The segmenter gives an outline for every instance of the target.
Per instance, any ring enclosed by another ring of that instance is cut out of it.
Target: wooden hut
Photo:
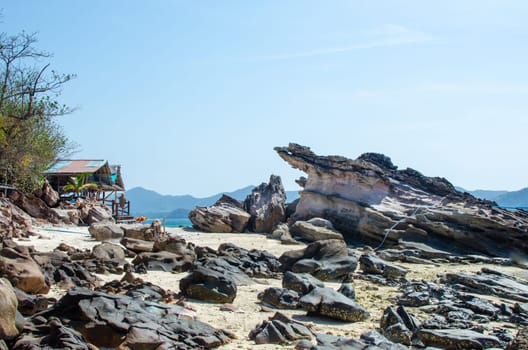
[[[125,199],[124,195],[125,187],[121,173],[121,169],[120,165],[109,165],[108,161],[104,160],[77,160],[59,159],[52,163],[49,167],[43,174],[48,180],[51,186],[63,197],[69,194],[64,191],[64,186],[69,183],[71,178],[84,174],[88,175],[83,179],[87,183],[93,183],[97,185],[96,189],[90,193],[95,199],[111,208],[114,216],[117,220],[125,220],[130,218],[130,202]]]

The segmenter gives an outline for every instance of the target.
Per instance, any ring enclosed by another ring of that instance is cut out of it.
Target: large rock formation
[[[245,209],[251,216],[249,224],[249,230],[258,233],[271,233],[274,227],[285,220],[286,202],[286,195],[280,177],[272,174],[268,184],[264,183],[253,189],[251,194],[247,196],[244,202]]]
[[[224,194],[213,206],[207,207],[197,207],[190,212],[189,218],[195,228],[202,231],[209,232],[231,233],[232,232],[244,232],[248,224],[251,215],[243,209],[242,203]]]
[[[275,147],[278,154],[293,167],[308,173],[307,179],[301,182],[304,187],[292,221],[305,220],[315,217],[320,217],[330,220],[338,231],[343,233],[348,242],[356,240],[377,244],[386,240],[390,244],[399,241],[420,241],[436,247],[467,252],[475,251],[496,256],[509,256],[515,248],[523,253],[528,252],[528,214],[522,210],[514,212],[494,207],[495,203],[478,199],[466,193],[459,192],[445,178],[427,177],[412,169],[398,170],[388,157],[379,154],[367,153],[354,160],[338,156],[318,156],[308,148],[292,143],[288,147]]]

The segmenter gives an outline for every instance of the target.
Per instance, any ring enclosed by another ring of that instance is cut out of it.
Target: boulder
[[[411,345],[411,341],[413,336],[413,332],[407,327],[404,321],[393,307],[389,306],[383,313],[380,323],[380,328],[384,336],[388,339],[394,342],[403,344],[407,345]]]
[[[18,301],[12,286],[8,280],[4,278],[0,278],[0,339],[9,339],[13,338],[18,335],[19,332],[15,324],[18,305]]]
[[[345,242],[341,240],[324,240],[311,243],[304,249],[286,252],[279,258],[283,271],[291,271],[297,273],[309,273],[319,279],[324,281],[331,280],[347,280],[357,267],[358,261],[357,257],[352,250],[348,249]]]
[[[416,333],[419,338],[426,346],[430,346],[443,348],[462,349],[476,349],[499,348],[503,348],[503,345],[497,337],[484,334],[469,330],[461,329],[421,329]]]
[[[347,297],[354,300],[355,298],[355,290],[351,284],[349,283],[343,283],[339,288],[337,291]]]
[[[187,297],[206,301],[222,303],[232,303],[236,296],[237,288],[234,280],[216,271],[200,266],[180,280],[180,289],[183,295],[187,296]]]
[[[303,324],[295,321],[278,312],[274,316],[256,326],[256,328],[252,330],[248,336],[250,340],[254,340],[256,344],[287,344],[302,339],[306,339],[310,340],[313,336],[312,331]]]
[[[341,294],[330,288],[316,288],[299,300],[299,305],[303,308],[307,310],[309,315],[313,315],[322,316],[338,320],[350,322],[357,322],[364,321],[370,318],[370,313],[353,300]]]
[[[108,222],[95,222],[90,225],[88,230],[90,234],[95,240],[102,241],[114,239],[120,239],[123,237],[124,233],[123,229],[118,225]]]
[[[46,279],[39,266],[31,257],[21,254],[18,252],[11,248],[3,248],[0,252],[0,274],[9,280],[13,286],[29,293],[36,294],[36,293],[45,294],[49,291],[49,285],[46,284]]]
[[[42,186],[39,190],[36,191],[35,195],[44,201],[48,207],[52,208],[56,206],[58,203],[60,198],[59,193],[52,188],[48,181],[49,180],[44,180],[44,182]]]
[[[14,292],[16,296],[18,303],[18,311],[24,316],[30,316],[34,314],[47,309],[49,305],[53,304],[54,300],[52,298],[51,300],[43,296],[39,295],[32,295],[28,294],[17,288],[13,288]]]
[[[307,348],[311,350],[353,350],[357,349],[380,350],[409,350],[406,346],[392,342],[377,332],[375,331],[370,331],[365,333],[361,334],[360,339],[346,338],[320,333],[316,334],[317,346]]]
[[[291,231],[294,236],[300,239],[305,241],[312,242],[321,240],[334,239],[338,239],[342,240],[343,238],[342,234],[337,231],[333,229],[333,225],[327,220],[319,218],[314,218],[307,221],[296,221],[291,227]]]
[[[119,245],[107,242],[105,242],[92,247],[92,257],[96,259],[105,260],[110,260],[114,259],[117,260],[124,261],[126,256],[123,248]]]
[[[76,288],[69,291],[51,308],[41,313],[30,320],[34,324],[41,320],[49,320],[54,317],[59,319],[61,323],[74,325],[78,332],[83,335],[86,343],[90,343],[100,348],[139,349],[169,349],[173,348],[186,350],[202,348],[211,348],[220,346],[231,341],[228,333],[214,328],[205,323],[192,319],[193,312],[180,306],[145,301],[127,296],[119,295],[112,295],[81,288]],[[35,331],[34,339],[45,335],[38,327],[26,327],[23,334],[29,338]]]
[[[159,252],[151,252],[153,253],[146,252],[137,254],[132,262],[137,272],[140,267],[153,271],[178,272],[183,272],[187,271],[193,266],[194,256],[176,254],[164,251]]]
[[[400,241],[427,242],[432,247],[466,254],[478,252],[493,256],[507,257],[516,252],[528,253],[528,211],[513,211],[497,208],[494,202],[478,199],[467,193],[458,192],[445,178],[425,176],[413,169],[397,170],[388,157],[378,154],[365,154],[354,160],[338,156],[318,156],[307,147],[291,144],[287,147],[276,147],[277,154],[293,167],[307,173],[307,178],[292,220],[297,221],[320,217],[330,220],[347,241],[361,241],[369,244],[390,246]]]
[[[299,294],[295,291],[284,288],[271,287],[258,294],[258,298],[262,303],[281,309],[294,309],[298,308]]]
[[[2,236],[8,238],[13,237],[17,237],[27,235],[28,231],[32,230],[32,218],[26,213],[18,207],[12,203],[9,199],[4,198],[0,198],[0,232],[2,232]]]
[[[281,241],[282,244],[289,245],[301,244],[301,243],[292,238],[288,225],[284,223],[281,223],[276,226],[273,230],[270,236],[270,238],[276,239]]]
[[[195,207],[189,214],[189,218],[195,229],[205,232],[234,233],[239,233],[245,231],[249,222],[251,215],[244,210],[242,203],[224,194],[216,203],[209,207]]]
[[[382,275],[387,278],[392,279],[397,279],[404,278],[408,271],[406,269],[390,264],[376,256],[371,254],[364,254],[359,257],[360,268],[364,273],[369,274],[378,274]]]
[[[282,287],[296,292],[302,296],[307,294],[317,287],[324,288],[324,283],[319,280],[311,275],[306,273],[295,273],[288,271],[286,271],[283,276],[282,283]]]
[[[142,224],[130,224],[121,226],[124,232],[124,237],[153,242],[167,239],[167,234],[162,228],[160,220],[154,220],[150,225]]]
[[[272,174],[268,184],[264,183],[253,189],[251,194],[247,196],[244,202],[244,208],[251,216],[249,223],[249,230],[254,232],[263,233],[270,233],[277,224],[285,221],[286,199],[286,195],[280,177]]]
[[[145,240],[131,238],[127,237],[123,237],[120,242],[125,248],[133,252],[137,253],[148,252],[152,252],[154,247],[154,242],[145,241]]]

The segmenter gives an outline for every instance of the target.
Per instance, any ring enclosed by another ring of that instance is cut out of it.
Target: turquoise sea
[[[191,221],[187,218],[168,218],[162,219],[164,218],[159,218],[165,225],[167,227],[181,227],[179,226],[186,227],[192,227],[192,225]],[[154,219],[150,219],[145,221],[146,224],[150,224],[153,220]]]

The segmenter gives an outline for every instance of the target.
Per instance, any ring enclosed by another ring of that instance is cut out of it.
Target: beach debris
[[[249,334],[249,339],[254,340],[256,344],[287,344],[301,339],[305,339],[309,340],[313,338],[313,332],[306,326],[300,322],[295,321],[289,318],[285,315],[277,311],[273,316],[256,326]]]
[[[229,196],[224,194],[220,199],[211,206],[207,207],[195,207],[189,214],[189,218],[195,229],[205,232],[232,233],[240,233],[245,231],[248,225],[251,215],[244,210],[243,203]]]
[[[338,239],[343,240],[343,235],[333,228],[333,224],[328,220],[320,218],[313,218],[307,221],[299,220],[291,225],[290,231],[295,238],[305,241],[312,242],[321,240],[334,239]]]
[[[88,230],[90,234],[95,240],[102,241],[110,240],[115,239],[120,239],[124,236],[124,231],[121,226],[113,223],[102,223],[96,222],[98,223],[93,223],[89,226]]]
[[[425,176],[413,169],[398,170],[387,156],[368,152],[354,160],[338,156],[318,156],[307,147],[291,143],[288,147],[275,147],[277,154],[293,167],[307,173],[307,180],[299,183],[304,184],[304,190],[300,192],[300,199],[294,215],[290,218],[292,222],[320,217],[330,220],[348,242],[361,242],[371,244],[376,248],[387,247],[395,244],[399,241],[426,242],[434,248],[466,254],[481,253],[491,256],[507,257],[512,253],[528,253],[528,212],[497,208],[494,202],[478,199],[467,193],[458,192],[445,178]]]
[[[285,221],[286,203],[286,196],[284,188],[282,184],[280,176],[271,175],[268,183],[263,183],[253,189],[251,193],[246,198],[244,202],[244,208],[251,216],[248,225],[248,230],[252,232],[261,233],[271,233],[275,226]]]
[[[299,298],[299,294],[292,290],[284,288],[270,287],[259,293],[257,297],[262,303],[281,309],[294,309],[298,308]]]
[[[295,272],[308,273],[322,281],[337,280],[342,281],[348,279],[352,273],[356,270],[358,263],[358,259],[354,252],[347,247],[346,243],[342,240],[333,239],[331,240],[322,240],[311,243],[303,249],[286,252],[279,257],[283,270]]]
[[[315,288],[314,290],[300,298],[299,303],[300,306],[308,311],[308,316],[322,316],[338,320],[350,322],[357,322],[364,321],[370,318],[370,313],[356,302],[331,288]]]
[[[187,297],[207,301],[221,303],[232,303],[236,296],[237,290],[236,284],[234,280],[228,276],[224,274],[202,266],[198,266],[186,276],[180,280],[180,289],[183,295]]]

